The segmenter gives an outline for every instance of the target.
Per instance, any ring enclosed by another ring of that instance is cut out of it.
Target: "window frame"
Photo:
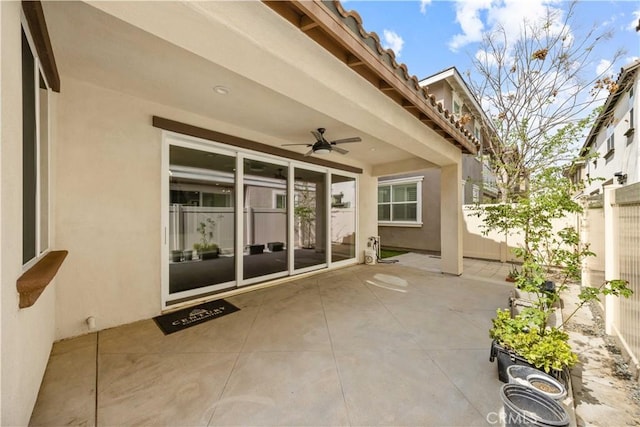
[[[385,202],[381,203],[379,199],[377,202],[377,208],[381,205],[389,205],[390,209],[389,220],[380,220],[378,216],[378,226],[385,226],[412,227],[420,227],[423,225],[422,218],[422,183],[425,177],[421,176],[415,176],[413,177],[383,180],[379,180],[377,188],[386,187],[390,187],[389,202]],[[416,201],[393,202],[393,186],[416,184]],[[398,220],[393,220],[393,204],[397,205],[416,204],[416,221]]]
[[[47,79],[47,75],[43,66],[24,12],[21,12],[21,34],[24,34],[30,53],[33,58],[34,114],[35,134],[33,159],[27,159],[34,162],[35,168],[35,194],[27,196],[35,198],[33,206],[35,218],[34,245],[34,254],[26,254],[24,250],[25,240],[29,238],[23,221],[22,226],[22,243],[23,247],[22,264],[23,271],[29,270],[50,251],[51,243],[51,191],[50,187],[51,163],[51,122],[50,118],[52,86]],[[25,184],[23,180],[21,190],[23,198],[22,206],[24,219],[25,210],[31,206],[26,204]],[[23,132],[22,144],[23,152],[23,163],[28,160],[24,158],[24,148],[27,143]],[[41,90],[45,90],[47,95],[44,101],[41,96]],[[25,120],[24,109],[21,116]],[[41,80],[45,87],[41,88]],[[43,125],[43,118],[47,120]],[[21,103],[25,100],[23,95]],[[43,117],[43,106],[45,110]]]
[[[278,191],[273,193],[273,208],[276,209],[286,209],[287,207],[287,197],[286,191]],[[278,201],[280,200],[283,201],[282,206],[277,206],[279,205]]]

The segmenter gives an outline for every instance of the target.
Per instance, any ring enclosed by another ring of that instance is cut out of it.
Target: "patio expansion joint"
[[[322,308],[323,315],[328,336],[333,360],[336,372],[337,377],[340,385],[340,390],[344,406],[347,419],[350,426],[353,425],[352,421],[352,417],[350,413],[344,388],[344,383],[338,364],[334,347],[333,339],[332,335],[330,331],[329,324],[326,314],[325,302],[320,292],[320,300]],[[321,285],[317,284],[318,291],[320,291],[320,286]]]
[[[94,399],[94,425],[98,426],[98,407],[99,373],[99,356],[100,354],[99,349],[100,335],[100,331],[96,331],[95,364],[95,376]]]
[[[239,351],[237,353],[236,357],[232,366],[225,380],[224,384],[217,398],[210,416],[207,422],[208,427],[210,425],[214,417],[219,406],[218,404],[221,400],[227,388],[232,375],[234,371],[238,365],[239,360],[242,354],[248,354],[244,350],[250,334],[250,332],[253,328],[261,311],[262,311],[263,304],[261,301],[259,309],[256,312],[245,336]]]

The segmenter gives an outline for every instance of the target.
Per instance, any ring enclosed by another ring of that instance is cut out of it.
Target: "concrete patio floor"
[[[504,281],[510,265],[465,259],[465,275],[457,277],[440,274],[438,257],[411,253],[397,257],[401,263],[370,266],[354,266],[227,298],[239,311],[165,337],[151,319],[55,343],[31,421],[31,425],[260,425],[287,426],[442,425],[463,426],[495,424],[501,404],[495,364],[488,363],[490,342],[488,331],[496,309],[505,306],[512,286]]]

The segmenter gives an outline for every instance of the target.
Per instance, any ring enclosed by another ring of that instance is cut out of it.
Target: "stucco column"
[[[462,195],[462,186],[461,163],[457,163],[453,165],[442,167],[441,172],[441,269],[443,273],[461,275],[463,271],[463,262]]]

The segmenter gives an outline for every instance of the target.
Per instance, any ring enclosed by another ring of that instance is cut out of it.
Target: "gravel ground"
[[[633,374],[614,338],[605,334],[603,320],[596,302],[583,307],[569,321],[566,327],[573,348],[579,356],[580,363],[572,369],[572,383],[574,394],[577,426],[640,426],[640,384]],[[563,296],[563,315],[567,316],[575,309],[578,299],[579,285],[574,285]]]

